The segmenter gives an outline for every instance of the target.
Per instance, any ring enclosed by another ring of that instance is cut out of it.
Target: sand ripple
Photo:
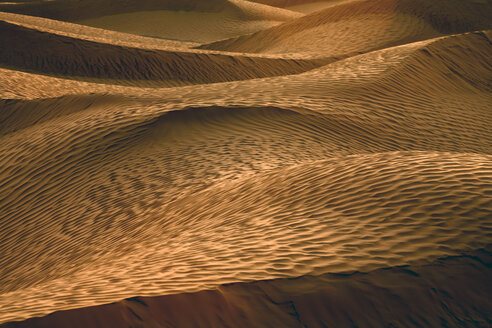
[[[253,55],[191,49],[188,43],[157,41],[154,49],[150,38],[94,29],[79,33],[74,24],[0,13],[0,254],[0,322],[20,320],[57,311],[95,305],[99,307],[65,312],[19,325],[92,325],[118,322],[122,325],[191,325],[199,323],[210,326],[225,325],[241,318],[246,326],[322,326],[373,325],[383,322],[421,326],[448,325],[486,326],[487,320],[492,232],[492,35],[488,28],[484,4],[463,3],[458,14],[444,4],[440,13],[428,0],[419,7],[407,1],[350,1],[300,18],[285,11],[266,9],[269,17],[283,16],[288,22],[264,31],[219,43],[227,50],[260,52]],[[185,9],[219,12],[225,8],[224,0],[206,4],[182,2]],[[232,1],[248,18],[260,14],[255,4]],[[46,12],[55,15],[63,3],[54,0]],[[160,11],[170,9],[150,0],[144,4]],[[415,313],[403,316],[407,303],[415,304]],[[192,317],[182,313],[191,306],[199,308]],[[38,11],[36,2],[24,6],[25,11]],[[300,56],[282,54],[290,49],[301,52]],[[86,10],[98,4],[88,0]],[[281,6],[301,3],[285,0]],[[261,52],[278,52],[282,55],[265,55]]]
[[[168,295],[157,297],[133,297],[116,303],[95,307],[60,312],[38,319],[32,319],[16,324],[5,325],[5,327],[33,327],[62,326],[68,323],[73,327],[81,327],[105,325],[124,326],[193,326],[197,327],[222,326],[251,327],[269,326],[296,327],[324,327],[328,326],[347,327],[355,325],[363,327],[398,324],[409,326],[451,326],[484,327],[490,325],[490,274],[491,256],[490,247],[459,256],[443,258],[431,264],[386,268],[369,273],[339,274],[329,274],[318,276],[305,276],[294,279],[281,279],[224,285],[216,289],[187,294]]]

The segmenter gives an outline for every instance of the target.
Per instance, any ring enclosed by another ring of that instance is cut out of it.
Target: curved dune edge
[[[89,0],[73,2],[62,0],[56,0],[52,1],[34,1],[20,2],[14,5],[10,4],[0,4],[0,11],[3,11],[15,13],[48,18],[65,21],[72,21],[89,18],[123,13],[134,12],[140,10],[175,10],[215,12],[222,10],[229,5],[228,0],[210,0],[206,1],[188,0],[130,0]]]
[[[351,55],[432,38],[445,35],[492,28],[492,4],[485,4],[462,1],[447,1],[421,0],[417,1],[409,0],[360,0],[338,5],[256,33],[203,45],[196,48],[251,53],[301,53],[327,57],[332,56]]]
[[[131,100],[122,96],[102,95],[89,95],[69,95],[56,98],[51,98],[27,100],[11,99],[0,100],[0,105],[2,109],[0,112],[0,137],[47,121],[96,107],[104,106],[104,104],[113,104],[129,102]]]
[[[285,7],[304,4],[309,3],[323,2],[326,0],[248,0],[248,1],[257,3],[261,3],[266,5],[278,7]],[[338,0],[329,0],[326,2],[333,2]]]
[[[191,49],[200,43],[149,37],[107,30],[99,28],[67,22],[54,20],[46,18],[25,15],[5,12],[0,12],[0,21],[45,33],[93,42],[125,47],[152,50],[177,51],[206,54],[239,55],[236,53],[229,53],[222,51],[218,51]],[[278,59],[299,59],[304,57],[296,57],[288,55],[249,54],[248,57],[262,57]]]
[[[0,114],[6,134],[48,119],[74,112],[89,105],[86,100],[109,96],[115,101],[119,98],[135,103],[137,107],[145,106],[149,103],[166,104],[167,109],[146,110],[153,119],[166,112],[191,107],[211,107],[220,102],[222,107],[241,108],[263,108],[274,107],[298,111],[307,110],[313,113],[331,115],[351,126],[357,126],[356,122],[361,121],[360,127],[368,131],[365,137],[376,145],[387,144],[382,150],[439,149],[450,151],[468,151],[488,153],[487,146],[491,144],[488,123],[492,118],[489,106],[491,100],[490,85],[486,81],[491,69],[492,51],[490,30],[440,38],[423,42],[374,52],[339,61],[299,75],[208,85],[193,86],[169,89],[150,89],[81,82],[2,69],[0,93],[4,109]],[[294,98],[303,96],[306,100],[295,105]],[[435,127],[439,130],[440,137],[435,137]],[[463,57],[469,58],[465,63],[459,60]],[[386,99],[380,100],[380,94],[385,94]],[[484,144],[475,142],[484,139]],[[51,98],[43,100],[35,98]]]
[[[0,2],[0,11],[6,11],[14,13],[24,14],[60,20],[72,20],[76,19],[109,15],[122,13],[135,12],[140,10],[147,11],[161,10],[217,12],[226,8],[239,8],[252,11],[257,14],[264,15],[287,18],[297,14],[293,13],[288,10],[280,10],[270,7],[277,7],[281,8],[282,6],[277,4],[275,0],[252,1],[246,0],[210,0],[206,2],[195,0],[118,0],[97,0],[87,0],[82,3],[72,3],[62,0],[53,0],[48,3],[42,3],[35,0],[33,1],[4,1]],[[298,0],[290,0],[291,4],[296,3],[303,3],[312,1]]]
[[[204,54],[182,51],[172,51],[140,49],[93,42],[44,32],[10,23],[0,20],[0,46],[3,50],[0,54],[0,64],[12,68],[72,78],[76,77],[81,78],[111,79],[115,83],[121,82],[128,83],[141,81],[162,82],[166,84],[181,83],[205,83],[220,82],[299,73],[318,67],[334,60],[296,60],[255,57],[223,55],[219,54]]]
[[[35,29],[39,31],[79,39],[101,43],[106,43],[114,45],[137,48],[157,50],[180,50],[187,49],[200,44],[194,42],[178,41],[144,36],[113,31],[77,24],[44,18],[19,14],[4,12],[0,12],[0,20],[28,28]]]
[[[172,0],[162,1],[151,0],[137,1],[95,1],[87,0],[80,2],[56,1],[42,2],[38,1],[4,5],[0,4],[0,11],[54,19],[60,21],[78,22],[85,25],[100,27],[122,32],[184,40],[200,40],[209,42],[249,33],[277,25],[288,20],[302,16],[302,13],[242,0],[216,0],[203,2],[195,0],[181,1]]]
[[[492,287],[489,279],[492,274],[492,251],[490,247],[458,256],[442,258],[431,264],[384,268],[367,273],[356,273],[343,275],[327,274],[320,276],[304,276],[292,279],[280,279],[223,285],[215,289],[186,294],[179,294],[154,297],[134,297],[115,303],[93,307],[57,312],[44,317],[9,323],[0,326],[6,328],[79,327],[179,327],[186,326],[241,327],[344,327],[352,326],[367,327],[392,325],[413,326],[451,326],[484,327],[492,323],[490,317]]]
[[[5,108],[5,112],[1,114],[3,118],[9,114],[9,109],[13,104],[14,101],[25,101],[49,99],[53,99],[65,97],[82,97],[94,95],[112,95],[122,97],[136,97],[146,93],[150,94],[150,90],[157,92],[158,88],[153,87],[149,88],[137,87],[109,84],[109,80],[102,81],[98,79],[92,79],[99,82],[88,82],[45,75],[25,72],[13,69],[0,68],[0,98]],[[10,111],[11,115],[18,116],[18,120],[23,118],[18,114],[22,113],[23,109]],[[48,106],[46,110],[50,110]]]
[[[357,0],[327,0],[329,1],[306,2],[286,6],[285,8],[289,10],[305,14],[309,14],[326,9],[332,7],[351,2],[359,1]]]
[[[195,42],[206,43],[252,33],[278,25],[283,22],[302,17],[301,13],[242,0],[228,0],[224,9],[217,12],[156,10],[152,11],[142,11],[99,17],[77,21],[77,23],[101,28],[129,33],[179,40],[189,40]]]

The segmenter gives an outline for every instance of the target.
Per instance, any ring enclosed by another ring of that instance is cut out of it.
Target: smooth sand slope
[[[77,327],[284,326],[288,327],[454,326],[483,327],[491,324],[490,246],[492,239],[492,31],[479,29],[484,14],[461,11],[457,25],[432,26],[439,33],[412,44],[379,31],[398,45],[386,48],[373,33],[367,37],[379,51],[360,43],[355,56],[344,52],[337,61],[329,51],[303,49],[298,56],[235,53],[189,49],[192,44],[155,39],[125,34],[14,14],[0,14],[1,43],[0,59],[0,327]],[[224,9],[183,2],[192,6],[186,10],[217,11]],[[23,8],[57,8],[63,3],[55,1],[50,5],[28,4]],[[352,11],[344,11],[340,21],[355,19]],[[335,6],[311,15],[325,16]],[[189,84],[181,87],[156,87],[160,85]],[[457,26],[464,26],[462,33],[450,32]],[[305,18],[295,18],[291,22],[297,24]],[[150,10],[184,9],[167,7]],[[397,14],[394,24],[403,22]]]
[[[327,8],[354,1],[359,1],[357,0],[249,0],[250,2],[266,4],[267,5],[281,8],[285,8],[289,10],[298,12],[306,14],[322,10]]]
[[[320,0],[249,0],[250,2],[266,4],[266,5],[278,7],[283,8],[291,6],[310,5],[318,4],[324,2],[335,2],[340,0],[330,0],[326,1]]]
[[[312,13],[318,11],[320,11],[327,8],[350,2],[356,1],[358,0],[333,0],[329,1],[307,2],[302,4],[290,5],[286,7],[286,8],[292,11],[298,12],[306,14]]]
[[[255,32],[272,27],[293,19],[301,17],[300,13],[249,2],[244,0],[228,0],[222,10],[215,12],[193,11],[173,11],[169,10],[153,11],[142,11],[94,18],[78,21],[81,24],[113,30],[142,35],[148,35],[171,39],[188,40],[198,42],[210,42]]]
[[[112,30],[142,35],[153,36],[170,39],[203,42],[210,42],[254,32],[274,26],[286,21],[302,16],[302,13],[241,0],[185,1],[170,0],[166,1],[149,0],[145,1],[92,1],[72,2],[64,0],[55,0],[48,3],[36,2],[21,3],[17,5],[0,5],[0,11],[3,11],[68,21],[78,22],[82,24]]]
[[[43,1],[31,0],[33,1],[18,1],[0,2],[0,7],[1,11],[16,13],[48,18],[65,21],[73,21],[111,15],[141,11],[165,10],[182,11],[190,11],[217,12],[224,9],[228,4],[228,0],[211,0],[207,1],[187,0],[97,0],[71,1],[63,0]]]

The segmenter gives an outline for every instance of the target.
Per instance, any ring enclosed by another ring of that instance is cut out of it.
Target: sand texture
[[[485,1],[404,0],[260,1],[231,0],[197,1],[70,1],[0,2],[0,285],[0,327],[492,327],[492,282],[492,3]]]
[[[87,327],[91,326],[122,327],[129,325],[156,327],[178,326],[191,327],[229,326],[240,327],[276,326],[281,327],[316,327],[320,326],[349,327],[356,325],[360,327],[378,327],[384,322],[403,324],[407,326],[432,326],[485,327],[490,325],[490,317],[484,314],[490,310],[491,303],[489,295],[482,287],[490,283],[484,274],[491,275],[491,250],[482,250],[456,257],[448,257],[438,260],[432,265],[395,267],[373,271],[369,273],[333,274],[253,282],[249,284],[239,283],[226,285],[214,290],[149,298],[145,297],[129,298],[113,304],[55,313],[40,319],[33,319],[17,324],[8,324],[4,327],[52,327],[56,326]],[[464,298],[478,307],[458,301]],[[410,311],[407,304],[416,304]],[[350,316],[354,312],[359,312],[358,317]]]
[[[346,1],[340,4],[253,34],[216,42],[201,48],[243,52],[272,53],[306,53],[315,56],[338,56],[346,54],[355,54],[427,39],[443,35],[492,28],[492,13],[490,5],[466,1],[444,0],[429,1],[425,0],[362,0],[358,1]]]

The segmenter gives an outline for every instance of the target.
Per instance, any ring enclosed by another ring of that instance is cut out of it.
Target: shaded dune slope
[[[261,327],[265,326],[299,327],[324,327],[328,326],[345,327],[353,326],[364,327],[399,325],[410,327],[433,326],[449,326],[484,327],[492,324],[490,317],[491,300],[489,296],[492,290],[489,278],[491,274],[491,249],[487,248],[459,256],[443,258],[431,264],[388,268],[377,270],[366,274],[358,273],[344,275],[328,274],[316,277],[308,276],[292,279],[281,279],[224,285],[216,289],[189,294],[170,295],[152,298],[144,297],[135,297],[116,303],[101,306],[58,312],[42,318],[35,318],[22,322],[6,324],[4,328],[39,327],[112,327],[134,326],[143,327],[182,326],[206,327],[211,326]]]
[[[9,254],[0,254],[0,317],[2,322],[22,319],[63,309],[100,304],[136,295],[159,295],[201,290],[225,283],[359,270],[367,272],[397,265],[432,261],[437,257],[452,255],[490,245],[492,194],[490,85],[491,57],[490,32],[476,32],[437,39],[351,57],[299,75],[168,89],[146,89],[98,85],[60,79],[68,93],[51,99],[35,99],[35,95],[20,94],[17,101],[3,101],[11,130],[0,138],[0,187],[7,192],[0,197],[0,211],[7,217],[0,228],[0,249],[9,249]],[[49,90],[52,77],[38,76],[40,86],[48,89],[40,98],[60,90]],[[68,104],[77,110],[63,110]],[[35,76],[24,72],[26,80]]]
[[[207,1],[187,0],[122,0],[88,0],[73,2],[74,1],[57,0],[53,1],[34,1],[18,2],[15,4],[0,4],[0,11],[4,11],[9,12],[28,15],[48,18],[65,21],[72,21],[94,17],[139,11],[162,10],[192,10],[213,12],[222,10],[228,5],[228,1],[224,0],[211,0]]]
[[[0,12],[0,20],[25,27],[35,29],[41,32],[45,32],[79,39],[101,43],[108,43],[114,45],[155,50],[165,50],[178,49],[182,50],[199,45],[199,43],[173,40],[158,38],[148,37],[132,34],[124,33],[91,27],[83,25],[60,21],[44,18],[4,12]]]
[[[94,42],[40,31],[0,20],[0,46],[3,50],[0,54],[0,64],[8,67],[73,78],[109,79],[114,83],[130,83],[134,81],[150,81],[170,84],[219,82],[297,73],[317,67],[326,61],[294,60],[212,54],[206,54],[182,51],[170,51],[141,49]]]
[[[307,2],[303,2],[298,4],[290,5],[284,8],[292,11],[306,14],[310,14],[319,11],[332,7],[351,2],[357,1],[359,0],[331,0],[327,1]]]
[[[87,0],[75,2],[71,1],[58,0],[47,2],[38,1],[12,4],[0,5],[0,11],[16,13],[65,21],[78,22],[87,25],[136,34],[166,38],[210,42],[235,36],[254,32],[274,26],[291,19],[303,16],[300,13],[243,0],[183,1],[172,0],[162,1],[151,0],[139,1],[95,1]]]
[[[200,46],[200,48],[241,52],[262,53],[305,52],[322,56],[334,56],[360,53],[397,45],[431,38],[446,34],[460,33],[490,28],[492,23],[492,3],[477,3],[468,1],[390,0],[367,1],[350,2],[320,11],[260,32],[231,39]]]
[[[252,2],[265,4],[270,6],[281,7],[285,7],[289,6],[298,5],[309,3],[321,2],[324,0],[248,0]]]

